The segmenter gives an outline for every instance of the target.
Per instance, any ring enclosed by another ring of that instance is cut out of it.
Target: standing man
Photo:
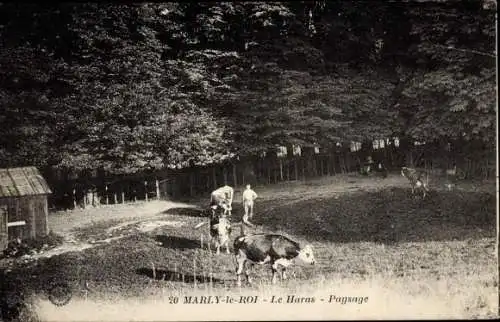
[[[244,209],[244,214],[243,221],[247,223],[248,219],[253,217],[254,202],[255,200],[258,196],[255,191],[251,189],[251,185],[247,184],[242,196],[242,198]]]

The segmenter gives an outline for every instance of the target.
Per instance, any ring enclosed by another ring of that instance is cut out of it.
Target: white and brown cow
[[[231,226],[230,221],[224,212],[218,213],[214,210],[210,218],[210,234],[212,241],[215,244],[217,256],[220,252],[220,249],[223,245],[226,249],[226,253],[229,254],[229,244],[231,232]]]
[[[210,200],[210,206],[224,206],[224,207],[226,211],[229,216],[231,215],[233,196],[234,198],[234,189],[231,187],[227,185],[224,186],[219,188],[215,190],[211,193]]]
[[[311,244],[300,248],[298,243],[282,235],[276,234],[262,234],[256,234],[244,235],[237,238],[234,243],[234,250],[238,266],[236,271],[237,277],[237,285],[241,286],[241,275],[244,269],[247,281],[251,283],[249,276],[249,269],[244,266],[248,263],[252,266],[255,264],[270,264],[272,269],[272,283],[276,284],[276,278],[280,265],[282,268],[281,275],[282,279],[286,279],[286,268],[296,261],[311,265],[315,264],[315,260]]]

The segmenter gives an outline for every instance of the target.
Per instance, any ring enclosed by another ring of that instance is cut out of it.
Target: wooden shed
[[[31,238],[35,238],[47,235],[49,231],[48,224],[48,195],[52,193],[46,181],[42,176],[36,167],[21,167],[19,168],[0,169],[0,249],[4,249],[8,240],[15,238],[27,239]]]

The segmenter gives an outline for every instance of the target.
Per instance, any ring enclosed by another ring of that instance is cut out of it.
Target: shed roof
[[[0,198],[16,197],[25,196],[47,194],[52,193],[47,183],[36,167],[20,167],[16,168],[0,169]]]

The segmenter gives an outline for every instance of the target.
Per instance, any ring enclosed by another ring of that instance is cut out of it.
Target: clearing
[[[187,320],[205,319],[210,314],[218,319],[234,319],[247,309],[250,319],[305,319],[434,318],[458,318],[495,317],[498,313],[498,286],[496,234],[496,200],[494,183],[471,183],[459,185],[458,189],[448,191],[438,182],[431,186],[434,191],[424,200],[411,198],[407,180],[392,174],[386,179],[339,176],[308,182],[255,188],[260,197],[253,222],[258,226],[250,231],[280,232],[298,241],[312,243],[318,264],[310,267],[295,266],[290,269],[289,279],[271,287],[269,268],[257,266],[252,270],[254,285],[245,285],[240,289],[235,286],[235,263],[232,255],[215,256],[207,242],[208,228],[192,229],[196,224],[206,219],[201,217],[200,209],[208,200],[180,203],[160,201],[57,213],[51,217],[51,227],[69,240],[63,246],[41,255],[38,260],[13,268],[9,276],[21,281],[33,296],[37,315],[42,320]],[[184,295],[259,295],[258,310],[250,304],[235,304],[229,309],[223,305],[195,305],[196,310],[185,310]],[[43,295],[43,290],[54,280],[72,281],[75,286],[75,298],[65,307],[52,306]],[[272,295],[307,297],[303,304],[282,304],[287,307],[272,314],[265,308],[279,305],[268,303]],[[325,304],[332,297],[369,297],[365,304],[333,302]],[[237,190],[233,214],[238,219],[242,211]],[[82,279],[88,282],[90,290],[84,293],[78,284]],[[239,224],[235,224],[233,238],[239,234]],[[313,304],[315,310],[305,310]],[[179,304],[172,303],[178,297]]]

